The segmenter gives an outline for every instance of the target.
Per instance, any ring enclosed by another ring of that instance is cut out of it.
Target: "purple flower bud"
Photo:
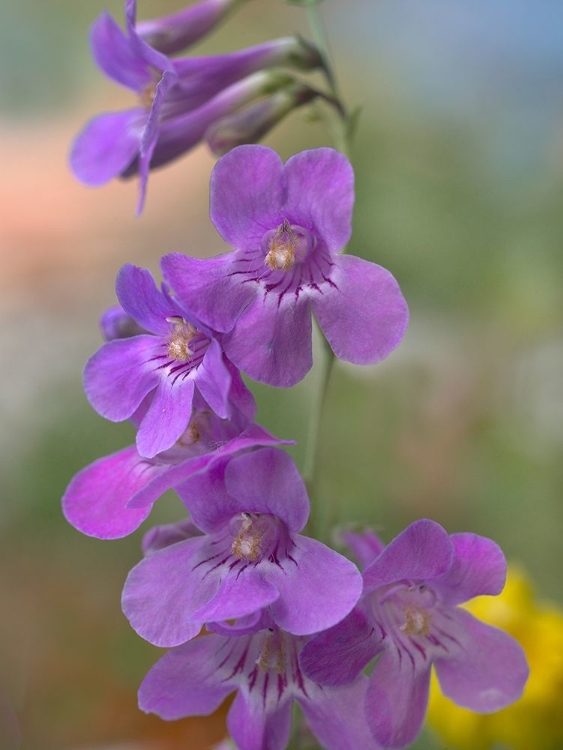
[[[154,48],[168,55],[173,54],[192,45],[200,40],[208,34],[234,10],[248,0],[204,0],[174,14],[137,22],[136,31],[139,36]]]
[[[295,109],[313,100],[319,94],[315,90],[303,84],[297,83],[280,91],[264,100],[244,108],[243,110],[225,118],[220,119],[209,128],[205,135],[206,142],[215,154],[221,156],[237,146],[245,144],[255,143],[259,141],[288,114]]]

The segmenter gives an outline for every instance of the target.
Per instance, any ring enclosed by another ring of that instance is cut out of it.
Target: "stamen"
[[[421,635],[426,636],[430,634],[431,616],[428,610],[411,606],[405,606],[403,610],[406,618],[406,622],[399,629],[407,635]]]
[[[295,264],[295,255],[300,243],[300,239],[293,230],[286,218],[270,239],[268,244],[269,250],[265,257],[265,264],[272,270],[291,270]]]
[[[286,672],[287,661],[282,636],[279,631],[272,634],[266,634],[264,642],[257,664],[260,669],[266,672],[272,669],[281,675]]]
[[[239,530],[232,543],[232,553],[240,559],[245,559],[251,561],[257,560],[262,551],[262,536],[261,529],[256,527],[253,516],[248,513],[242,513],[242,522]]]
[[[198,333],[198,329],[190,323],[178,316],[174,316],[165,319],[168,322],[174,325],[170,335],[167,351],[169,358],[181,362],[187,362],[193,353],[189,347],[190,342]]]

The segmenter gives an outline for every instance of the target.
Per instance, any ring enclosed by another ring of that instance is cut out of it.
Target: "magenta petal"
[[[456,637],[464,647],[452,657],[435,660],[435,665],[441,688],[445,695],[459,705],[479,713],[490,713],[506,707],[521,697],[529,672],[525,655],[520,645],[509,635],[476,619],[471,615],[463,610],[457,608],[448,611],[455,618],[457,630]]]
[[[470,533],[458,533],[450,536],[454,549],[453,564],[447,572],[432,582],[433,589],[440,593],[441,600],[450,605],[460,604],[480,595],[498,595],[504,588],[507,567],[505,558],[499,546],[490,539]]]
[[[160,377],[152,370],[146,368],[146,363],[154,353],[155,337],[148,335],[140,335],[127,339],[117,339],[103,345],[87,362],[84,372],[84,387],[87,398],[97,412],[111,421],[122,421],[130,417],[137,409],[147,394],[157,386]]]
[[[415,740],[421,730],[427,708],[431,668],[427,663],[414,665],[403,653],[401,660],[394,648],[384,651],[374,668],[367,691],[365,704],[367,721],[376,741],[385,748],[403,748]]]
[[[153,503],[139,509],[130,509],[126,507],[127,500],[147,484],[155,472],[159,473],[162,467],[153,467],[141,458],[134,447],[129,447],[121,451],[98,460],[81,470],[71,481],[62,499],[64,515],[75,528],[88,535],[103,539],[113,539],[123,537],[135,531],[149,514]]]
[[[119,175],[128,167],[138,153],[141,135],[146,115],[141,109],[136,108],[127,111],[100,115],[90,120],[76,138],[71,149],[70,163],[74,176],[86,185],[95,187],[103,185]]]
[[[281,208],[285,198],[285,183],[282,161],[276,152],[266,147],[254,145],[236,147],[218,161],[211,176],[210,191],[210,216],[219,233],[226,242],[238,249],[255,249],[259,248],[265,232],[277,226],[282,219]]]
[[[154,713],[166,720],[174,720],[189,716],[208,715],[214,712],[233,689],[232,684],[226,685],[217,678],[217,653],[225,639],[217,635],[207,635],[170,651],[153,666],[141,684],[139,691],[139,708],[147,713]]]
[[[227,724],[230,733],[237,746],[243,750],[284,750],[289,742],[291,726],[291,701],[287,700],[274,708],[270,706],[265,707],[258,695],[254,701],[252,696],[239,691],[228,713]]]
[[[198,370],[197,386],[199,391],[213,411],[222,419],[231,418],[231,405],[229,399],[229,395],[231,383],[231,374],[225,363],[221,347],[214,338],[210,343]]]
[[[352,609],[357,602],[362,592],[362,580],[361,575],[355,565],[345,558],[316,540],[296,535],[292,538],[295,546],[291,548],[291,561],[296,567],[290,567],[288,562],[283,569],[273,566],[268,572],[268,577],[277,588],[280,594],[279,599],[271,605],[272,616],[279,627],[295,635],[306,635],[319,632],[334,625],[345,617]]]
[[[139,428],[136,441],[138,451],[142,456],[150,458],[170,448],[180,437],[186,429],[191,415],[193,395],[195,387],[193,378],[188,378],[173,385],[167,380],[161,380],[148,410]]]
[[[163,277],[177,295],[179,303],[184,305],[194,313],[197,317],[218,332],[230,331],[240,315],[256,296],[256,290],[249,285],[244,285],[234,281],[229,274],[230,267],[233,261],[233,253],[228,253],[210,259],[190,258],[177,252],[163,257],[161,264]]]
[[[379,642],[373,631],[372,627],[361,610],[355,608],[344,620],[316,636],[306,643],[300,654],[300,663],[305,675],[315,682],[325,685],[344,685],[352,682],[377,653]]]
[[[364,704],[368,679],[364,675],[352,685],[337,689],[315,692],[311,700],[296,697],[311,729],[326,750],[381,750],[375,742],[366,721]]]
[[[225,486],[228,494],[238,502],[232,506],[234,513],[241,511],[272,514],[283,520],[291,531],[300,531],[307,521],[309,513],[309,503],[305,485],[292,458],[281,449],[271,448],[263,448],[256,451],[235,457],[229,463],[225,472]]]
[[[239,318],[233,331],[226,335],[223,344],[227,355],[249,378],[277,387],[291,387],[303,379],[312,366],[312,325],[309,301],[304,299],[297,302],[282,303],[279,307],[277,296],[267,295],[257,297],[253,305]]]
[[[163,294],[158,289],[151,273],[146,269],[130,264],[126,264],[120,269],[116,281],[116,293],[122,307],[138,324],[151,333],[165,335],[169,334],[170,326],[165,320],[176,313]]]
[[[331,148],[318,148],[301,152],[291,157],[284,166],[288,186],[287,211],[292,223],[297,224],[321,236],[330,251],[337,252],[345,246],[350,239],[352,213],[354,198],[354,174],[350,163],[344,155]]]
[[[260,573],[244,572],[239,576],[239,571],[236,567],[231,573],[225,576],[216,594],[202,607],[193,613],[192,617],[195,621],[204,623],[209,622],[235,619],[240,617],[244,617],[262,609],[275,601],[279,596],[277,588],[271,583],[263,578]]]
[[[368,566],[364,572],[364,584],[367,592],[385,585],[407,579],[422,580],[434,578],[448,570],[452,563],[453,555],[453,546],[447,533],[440,525],[428,519],[422,519],[411,524],[389,544],[375,561]]]
[[[132,40],[119,26],[109,13],[103,12],[99,18],[93,24],[90,33],[90,38],[92,53],[97,64],[106,75],[118,83],[140,93],[151,81],[151,74],[143,57],[139,55],[137,47]]]
[[[191,614],[212,598],[219,585],[217,578],[210,576],[206,578],[190,575],[198,561],[198,555],[207,542],[207,537],[197,537],[180,542],[156,552],[143,560],[131,570],[125,584],[122,597],[122,608],[132,627],[141,637],[157,646],[166,647],[176,646],[196,636],[202,626],[190,620]]]
[[[338,358],[359,365],[375,364],[386,358],[401,342],[408,324],[408,307],[395,279],[388,271],[377,265],[353,256],[344,255],[333,259],[337,266],[330,279],[338,286],[312,298],[314,313],[324,334]]]

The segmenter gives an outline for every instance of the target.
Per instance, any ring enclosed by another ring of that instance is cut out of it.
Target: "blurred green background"
[[[562,602],[563,360],[561,279],[563,268],[563,8],[558,2],[414,0],[327,0],[321,5],[341,86],[348,104],[363,106],[354,152],[358,194],[350,252],[388,267],[398,279],[411,308],[411,325],[402,346],[380,367],[335,366],[322,421],[315,520],[323,528],[336,523],[370,524],[387,540],[418,516],[432,517],[451,531],[470,530],[496,538],[508,556],[529,570],[541,596]],[[204,146],[151,177],[145,215],[135,219],[136,184],[120,182],[92,191],[73,181],[66,163],[71,139],[94,113],[133,106],[132,95],[102,78],[89,58],[87,28],[104,7],[96,0],[20,0],[3,7],[0,34],[0,229],[2,340],[0,562],[0,720],[8,747],[8,702],[18,715],[25,750],[67,750],[79,748],[208,748],[225,734],[217,717],[168,724],[140,714],[136,706],[136,687],[160,652],[136,637],[120,611],[120,591],[128,570],[140,559],[141,530],[129,538],[111,543],[85,538],[67,525],[60,512],[60,497],[73,474],[86,464],[133,441],[132,427],[106,423],[89,408],[81,389],[81,366],[100,343],[97,318],[114,301],[113,284],[118,267],[127,260],[157,271],[159,255],[172,251],[209,256],[225,249],[208,218],[208,178],[214,161]],[[309,36],[304,12],[279,0],[253,0],[197,49],[197,54],[224,52],[294,32]],[[281,437],[298,439],[293,453],[302,465],[312,396],[317,370],[291,393],[256,386],[260,422]],[[332,143],[324,128],[301,109],[265,140],[286,158],[297,150]],[[181,518],[180,502],[166,496],[145,525]],[[178,10],[179,0],[139,0],[140,18]],[[106,7],[121,21],[123,3],[112,0]],[[429,734],[416,747],[444,748]]]

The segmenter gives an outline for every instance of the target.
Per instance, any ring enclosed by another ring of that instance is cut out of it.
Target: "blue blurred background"
[[[322,422],[317,516],[323,524],[355,522],[374,526],[386,540],[417,517],[430,516],[452,531],[470,530],[496,538],[509,558],[528,568],[541,595],[562,603],[563,357],[561,284],[563,267],[563,5],[555,0],[457,0],[324,0],[322,11],[346,102],[363,107],[353,155],[357,174],[357,198],[351,252],[389,268],[399,280],[411,308],[411,325],[401,348],[378,368],[335,367]],[[9,703],[18,714],[24,750],[66,750],[78,748],[208,748],[225,734],[218,717],[167,724],[137,712],[136,686],[160,653],[133,634],[119,608],[120,591],[128,570],[139,560],[142,529],[128,539],[106,543],[81,536],[62,519],[59,500],[71,476],[85,464],[133,441],[132,427],[106,423],[89,408],[81,389],[82,364],[99,345],[98,314],[114,302],[113,283],[118,268],[127,260],[157,271],[159,255],[171,251],[210,256],[224,249],[208,217],[208,179],[214,160],[204,146],[151,177],[144,217],[135,219],[136,184],[127,181],[91,191],[74,181],[66,165],[70,141],[92,114],[135,105],[131,95],[103,78],[89,58],[87,29],[104,7],[96,0],[20,0],[3,7],[0,29],[0,308],[2,315],[0,570],[0,723],[8,748]],[[252,0],[195,51],[199,54],[223,52],[295,32],[309,36],[304,12],[279,0]],[[256,386],[260,421],[278,436],[299,440],[293,454],[302,463],[310,403],[317,372],[291,393]],[[301,109],[265,140],[286,157],[298,150],[332,143],[322,124]],[[138,0],[141,19],[180,9],[177,0]],[[183,511],[173,496],[161,500],[149,523],[178,519]],[[429,734],[418,742],[419,749],[444,747]],[[123,4],[112,0],[105,5],[121,23]]]

